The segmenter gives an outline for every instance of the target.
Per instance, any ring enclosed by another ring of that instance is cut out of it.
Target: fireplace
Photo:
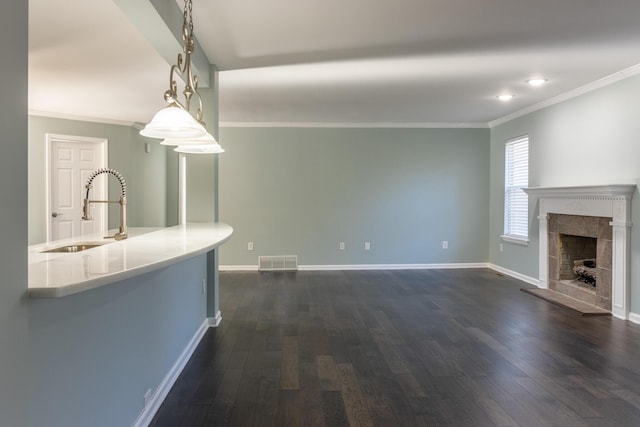
[[[611,281],[612,273],[611,269],[612,249],[612,217],[601,217],[550,213],[547,218],[548,258],[548,288],[599,308],[611,311]]]
[[[631,201],[636,185],[608,185],[602,186],[550,188],[530,188],[525,190],[529,196],[538,197],[539,213],[539,287],[548,288],[599,307],[610,310],[613,316],[624,319],[629,317],[630,291],[630,269]],[[575,266],[574,262],[594,259],[593,247],[595,243],[595,287],[584,285],[568,272]],[[573,247],[576,253],[562,253],[564,245]]]

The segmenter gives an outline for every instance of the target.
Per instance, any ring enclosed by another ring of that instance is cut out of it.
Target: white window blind
[[[507,141],[506,145],[505,162],[505,209],[504,232],[506,236],[524,240],[528,239],[528,196],[522,189],[528,187],[528,136],[524,136]]]

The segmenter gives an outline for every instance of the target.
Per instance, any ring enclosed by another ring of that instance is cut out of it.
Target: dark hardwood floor
[[[457,270],[260,273],[221,272],[220,293],[223,321],[218,328],[209,330],[152,422],[153,426],[512,426],[640,426],[640,326],[607,317],[584,317],[518,290],[526,284],[485,269]]]

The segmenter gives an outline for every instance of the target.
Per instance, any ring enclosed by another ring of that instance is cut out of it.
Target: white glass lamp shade
[[[196,138],[166,138],[159,144],[164,145],[174,146],[189,145],[207,145],[218,144],[214,137],[210,133],[206,133],[204,136]]]
[[[199,123],[186,111],[175,104],[171,104],[156,113],[151,122],[146,125],[140,132],[141,135],[153,138],[198,138],[206,135],[207,133],[204,127]]]
[[[219,144],[216,143],[212,144],[185,145],[178,146],[173,150],[180,153],[193,154],[213,154],[224,153],[224,150]]]

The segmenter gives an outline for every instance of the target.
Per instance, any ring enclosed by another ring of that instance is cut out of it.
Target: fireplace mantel
[[[534,187],[523,189],[528,195],[540,198],[570,198],[574,199],[613,198],[621,198],[630,200],[636,187],[636,184],[621,184],[619,185],[607,185],[589,186],[567,187]]]
[[[529,188],[524,190],[528,195],[539,198],[539,287],[548,288],[548,213],[559,214],[594,216],[612,218],[611,225],[613,229],[612,274],[612,316],[628,320],[630,299],[630,272],[631,200],[636,188],[636,184],[628,185],[609,185],[570,187]]]

